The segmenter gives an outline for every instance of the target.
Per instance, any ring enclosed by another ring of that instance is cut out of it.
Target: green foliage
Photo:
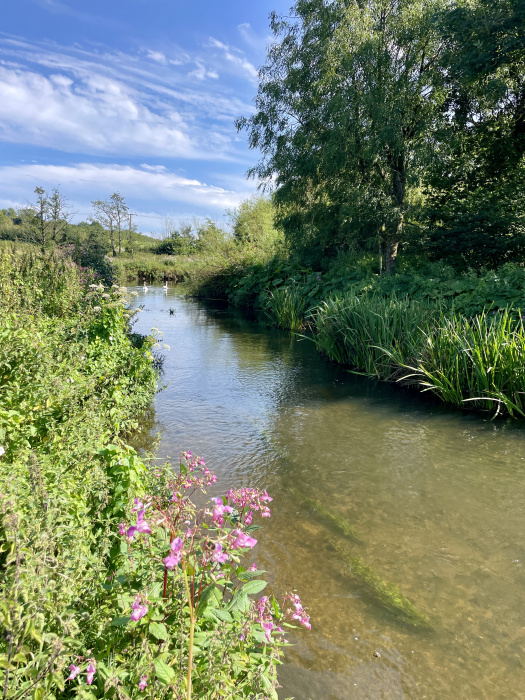
[[[424,391],[431,391],[445,401],[463,407],[490,411],[495,415],[506,413],[512,416],[525,416],[524,370],[525,356],[525,333],[520,310],[485,311],[470,319],[458,314],[445,315],[442,307],[404,299],[348,296],[324,302],[312,315],[315,344],[331,359],[348,365],[371,376],[415,385]]]
[[[260,250],[263,254],[272,255],[281,240],[281,233],[275,228],[275,219],[276,213],[272,199],[265,197],[254,196],[240,203],[238,208],[230,212],[233,234],[236,242],[245,249],[251,248]]]
[[[130,333],[129,295],[122,287],[105,288],[63,254],[1,251],[0,260],[0,462],[0,691],[7,700],[22,698],[187,698],[187,678],[194,698],[276,700],[276,674],[282,643],[261,625],[284,615],[275,601],[257,605],[249,599],[267,587],[259,572],[246,571],[239,562],[243,544],[235,544],[243,516],[237,512],[223,527],[198,512],[189,499],[198,461],[184,463],[177,478],[170,464],[152,469],[119,436],[137,429],[136,416],[147,408],[157,387],[156,339]],[[152,537],[139,536],[130,551],[131,536],[121,538],[119,522],[132,516],[131,499],[148,493]],[[169,574],[162,562],[177,531],[186,538],[185,565]],[[210,558],[210,537],[219,538],[229,552],[222,579]],[[131,614],[140,600],[147,605],[136,621]],[[187,520],[194,521],[194,539],[186,539]],[[85,685],[88,669],[94,669],[92,685]],[[68,680],[72,666],[82,672]],[[147,680],[146,692],[138,685]]]
[[[266,307],[266,311],[267,315],[274,325],[287,329],[296,331],[301,329],[304,324],[304,316],[307,306],[307,301],[302,294],[302,290],[297,286],[289,286],[281,287],[272,292],[269,292]]]

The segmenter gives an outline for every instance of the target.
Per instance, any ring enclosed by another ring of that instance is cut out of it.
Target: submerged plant
[[[362,583],[366,586],[367,591],[390,613],[403,623],[416,628],[429,627],[430,623],[428,617],[418,610],[415,605],[402,594],[398,585],[384,580],[368,565],[359,556],[353,556],[345,546],[337,542],[332,542],[333,545],[340,555],[344,563],[345,572],[349,572]]]

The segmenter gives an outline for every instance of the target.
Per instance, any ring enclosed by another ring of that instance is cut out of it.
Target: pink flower
[[[73,665],[75,664],[70,664],[69,668],[70,670],[70,674],[66,680],[74,680],[81,670],[80,667]]]
[[[266,620],[261,623],[261,625],[265,633],[266,639],[269,643],[271,640],[271,632],[274,626],[273,622],[270,620]]]
[[[86,671],[87,673],[87,684],[90,685],[92,684],[96,671],[96,667],[94,661],[91,661],[87,667]]]
[[[265,502],[269,502],[273,501],[273,498],[268,495],[267,491],[265,491],[265,493],[261,496],[260,497],[260,501]]]
[[[119,535],[121,535],[121,536],[126,534],[127,527],[126,523],[120,523],[119,526]]]
[[[223,553],[223,547],[221,543],[217,541],[214,548],[214,553],[211,558],[212,561],[219,563],[223,563],[227,561],[229,557],[227,553]]]
[[[257,564],[255,562],[249,567],[249,571],[253,572],[257,571]]]
[[[240,530],[236,530],[232,533],[236,536],[231,546],[235,549],[247,547],[251,548],[255,546],[258,541]]]
[[[140,678],[140,681],[138,685],[140,691],[144,691],[147,686],[147,676],[145,675]]]
[[[179,536],[172,541],[170,546],[171,554],[164,559],[164,563],[167,569],[172,569],[176,567],[182,559],[182,555],[181,550],[183,545],[183,541]]]
[[[141,502],[139,498],[135,498],[134,501],[134,505],[132,509],[132,512],[136,512],[144,508],[144,504]]]
[[[222,498],[219,497],[211,499],[215,506],[212,512],[212,520],[221,526],[224,522],[224,513],[228,513],[228,514],[233,512],[233,508],[229,506],[224,506]]]
[[[252,523],[253,515],[253,511],[249,511],[247,515],[246,514],[245,523],[246,525],[250,525]]]
[[[132,605],[132,609],[131,618],[132,621],[137,621],[146,615],[149,609],[147,605],[141,604],[141,596],[139,595],[134,601]]]
[[[148,522],[144,520],[144,515],[145,509],[138,511],[137,518],[137,522],[135,526],[131,526],[127,531],[126,536],[129,540],[135,539],[134,538],[137,533],[151,534],[151,530]]]

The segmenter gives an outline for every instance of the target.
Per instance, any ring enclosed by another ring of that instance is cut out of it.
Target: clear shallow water
[[[157,325],[171,349],[164,363],[166,389],[157,395],[151,433],[160,433],[159,458],[176,457],[183,448],[202,455],[219,476],[215,496],[237,485],[265,487],[274,498],[271,520],[265,521],[253,558],[264,568],[277,595],[295,586],[312,614],[312,632],[298,631],[280,673],[281,697],[299,700],[454,699],[509,699],[525,697],[525,507],[525,425],[493,421],[451,410],[397,388],[353,375],[322,360],[308,340],[299,342],[288,333],[272,330],[224,308],[210,309],[171,290],[137,288],[143,309],[135,328],[144,333]],[[398,585],[403,594],[429,621],[416,628],[387,604],[358,572],[367,565],[375,577]],[[351,524],[356,537],[346,537],[307,499],[313,499]],[[354,575],[344,565],[339,546],[362,565]]]

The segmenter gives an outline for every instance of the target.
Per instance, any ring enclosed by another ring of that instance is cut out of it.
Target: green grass
[[[431,305],[405,299],[349,296],[324,302],[310,315],[316,347],[332,360],[350,366],[359,372],[382,379],[413,385],[424,391],[430,391],[446,402],[465,408],[485,410],[497,415],[501,413],[525,417],[525,331],[521,312],[517,310],[486,311],[469,319],[459,314],[445,314],[438,304]]]
[[[419,302],[394,297],[388,298],[373,296],[368,297],[346,296],[339,298],[333,298],[324,302],[311,313],[310,321],[315,333],[314,339],[318,349],[326,354],[330,359],[339,363],[349,365],[360,372],[383,379],[392,379],[399,370],[399,360],[406,362],[416,356],[420,343],[421,329],[430,328],[434,318],[440,313],[438,308],[430,309]]]
[[[304,318],[307,307],[307,301],[303,293],[302,289],[294,285],[282,287],[268,293],[268,299],[265,311],[268,317],[273,324],[279,327],[296,331],[301,330],[304,326],[305,322]]]

